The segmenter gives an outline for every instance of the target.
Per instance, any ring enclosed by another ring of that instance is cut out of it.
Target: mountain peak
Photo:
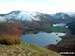
[[[16,10],[18,11],[13,11],[7,14],[0,14],[1,18],[3,17],[6,18],[13,20],[17,21],[15,20],[23,22],[21,21],[31,21],[33,20],[38,21],[46,19],[45,20],[47,19],[50,20],[55,20],[56,19],[61,20],[65,18],[69,19],[70,18],[75,18],[75,13],[74,12],[64,13],[62,12],[54,14],[46,14],[38,12],[30,12],[22,10]],[[3,20],[2,18],[1,20]]]
[[[16,20],[25,21],[29,21],[30,20],[31,22],[32,18],[34,20],[39,20],[39,18],[34,18],[39,14],[41,13],[34,12],[30,12],[18,10],[19,11],[13,11],[9,13],[6,15],[5,16],[5,17]]]

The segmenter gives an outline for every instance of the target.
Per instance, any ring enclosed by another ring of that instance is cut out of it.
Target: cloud
[[[53,3],[55,7],[54,7],[56,10],[56,12],[75,12],[75,6],[74,8],[75,2],[75,0],[47,0],[52,2],[53,2]]]
[[[2,12],[7,13],[14,10],[21,10],[32,11],[36,11],[44,13],[51,13],[51,12],[53,9],[53,5],[49,4],[41,3],[27,3],[23,2],[25,3],[21,2],[9,2],[11,3],[7,2],[0,2],[0,6],[1,10],[0,8],[0,13],[4,13]]]
[[[75,5],[75,0],[47,0],[51,2],[52,2],[57,5]]]
[[[75,7],[74,7],[75,3],[74,4],[75,0],[44,0],[44,2],[43,2],[43,0],[42,1],[39,0],[39,1],[37,0],[38,1],[38,3],[37,2],[23,2],[23,1],[22,2],[17,2],[18,0],[16,0],[16,2],[6,2],[6,1],[5,2],[0,2],[0,13],[7,13],[14,10],[25,10],[25,11],[38,11],[38,12],[42,12],[42,13],[48,13],[49,15],[50,13],[56,13],[56,12],[75,12]],[[46,3],[44,3],[46,1]],[[21,0],[20,0],[21,1]],[[25,1],[25,0],[24,0]]]

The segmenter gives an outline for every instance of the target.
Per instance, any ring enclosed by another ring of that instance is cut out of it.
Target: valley
[[[69,36],[67,39],[66,36],[63,38],[59,38],[59,36],[60,36],[64,37],[61,35],[65,34],[64,35],[66,34],[71,37],[71,35],[75,33],[75,32],[71,30],[74,30],[75,28],[71,28],[75,26],[74,25],[73,23],[72,25],[71,27],[70,24],[71,26],[71,22],[74,22],[75,20],[75,16],[74,16],[75,14],[73,13],[74,14],[70,13],[62,13],[50,14],[46,14],[37,12],[33,12],[19,11],[13,11],[7,14],[0,14],[0,46],[1,44],[0,49],[1,51],[3,46],[4,47],[9,47],[8,48],[9,51],[12,48],[16,49],[16,50],[12,50],[16,52],[14,56],[16,55],[20,55],[19,54],[24,56],[28,56],[30,52],[32,53],[31,56],[55,56],[53,55],[57,56],[61,56],[55,52],[57,51],[58,52],[60,48],[62,51],[62,47],[64,47],[64,48],[72,44],[70,43],[73,43],[72,47],[73,45],[74,47],[74,40],[72,41],[69,40],[74,38],[74,37],[69,39]],[[4,49],[0,53],[2,55],[6,55],[8,56],[13,55],[9,53],[11,52],[7,53],[8,52],[7,50],[5,49]],[[28,50],[25,53],[25,54],[20,53],[22,52],[17,51],[16,46],[17,47],[19,48],[17,49],[21,48],[23,53],[24,50]],[[48,49],[43,48],[48,45],[50,46],[46,47]],[[54,48],[58,48],[58,50],[53,50]],[[60,25],[58,24],[63,24],[62,23],[66,25],[62,26],[64,25]],[[53,26],[54,24],[58,26]],[[40,50],[36,50],[39,48],[40,48]],[[67,43],[69,44],[65,44],[65,42]],[[1,53],[3,53],[3,51],[5,53],[4,54]],[[4,51],[5,50],[6,50],[6,51],[5,52]],[[38,45],[40,46],[37,46]],[[40,47],[41,46],[43,47]]]

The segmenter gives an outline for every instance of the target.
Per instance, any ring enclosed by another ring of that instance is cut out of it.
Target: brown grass
[[[19,36],[14,35],[16,36],[5,35],[1,35],[3,36],[0,36],[0,44],[11,45],[17,44],[21,43],[21,41],[19,37]]]

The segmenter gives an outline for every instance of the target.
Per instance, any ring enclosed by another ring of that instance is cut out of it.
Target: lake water
[[[22,35],[21,37],[21,41],[30,43],[38,45],[43,47],[48,45],[51,44],[57,44],[60,40],[61,42],[61,38],[58,37],[61,36],[66,35],[63,33],[53,33],[55,32],[52,33],[40,32],[36,34],[30,34]]]

